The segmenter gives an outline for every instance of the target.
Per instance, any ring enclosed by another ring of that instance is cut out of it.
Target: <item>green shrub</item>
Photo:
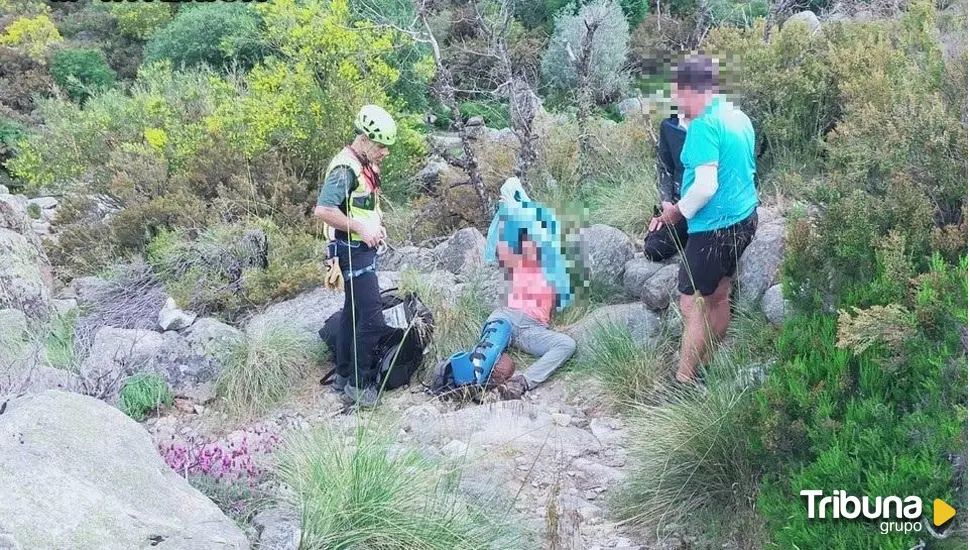
[[[115,73],[107,64],[103,54],[100,50],[88,48],[82,49],[67,49],[58,51],[53,57],[50,67],[51,75],[60,87],[66,90],[70,98],[76,101],[82,101],[91,95],[91,91],[98,91],[113,85],[115,80]]]
[[[180,9],[172,21],[154,34],[147,44],[145,60],[151,62],[169,59],[177,66],[192,67],[205,63],[217,69],[234,61],[245,67],[251,67],[262,58],[264,51],[258,33],[260,18],[256,10],[250,6],[230,5],[222,3],[191,6],[187,9]]]
[[[116,24],[118,29],[123,36],[139,40],[146,40],[170,23],[173,17],[173,11],[172,6],[165,4],[154,4],[147,6],[137,5],[127,4],[110,4],[106,9]]]
[[[152,412],[163,406],[171,406],[173,402],[173,397],[166,381],[161,376],[148,374],[138,374],[128,379],[121,390],[119,398],[119,406],[120,410],[136,421],[142,421]]]
[[[465,501],[457,489],[462,467],[437,464],[415,449],[393,447],[394,439],[376,426],[360,426],[349,440],[324,428],[292,438],[282,455],[278,471],[283,483],[293,488],[292,498],[302,517],[301,549],[320,550],[335,548],[379,548],[391,550],[463,550],[519,547],[519,536],[509,519],[495,513],[497,507]]]
[[[283,329],[270,327],[264,330],[249,331],[244,340],[234,344],[226,351],[222,360],[225,366],[216,383],[216,391],[224,400],[229,409],[236,414],[260,414],[281,402],[289,393],[295,382],[304,377],[315,364],[320,349],[308,344],[305,338]]]
[[[934,497],[965,507],[965,493],[948,458],[966,448],[966,360],[952,343],[931,341],[920,335],[906,341],[906,361],[894,368],[889,368],[892,351],[880,345],[858,354],[836,347],[836,318],[819,314],[787,320],[777,344],[779,361],[758,393],[751,417],[762,432],[750,441],[770,471],[763,480],[757,506],[770,527],[772,542],[782,547],[887,548],[909,549],[916,543],[917,534],[880,534],[877,523],[808,521],[803,498],[798,493],[801,489],[842,490],[855,496],[922,496],[926,513],[931,513],[930,503]]]
[[[487,100],[481,101],[471,101],[465,102],[460,105],[460,110],[462,114],[466,119],[477,116],[482,116],[486,125],[492,128],[505,128],[510,127],[509,112],[509,106],[501,101]]]

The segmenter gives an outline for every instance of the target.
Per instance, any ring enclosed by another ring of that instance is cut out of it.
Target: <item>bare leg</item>
[[[693,380],[698,364],[706,352],[708,339],[707,328],[708,324],[704,299],[697,295],[682,295],[680,297],[680,308],[684,318],[685,328],[682,340],[680,359],[676,376],[677,380],[681,382],[688,382]]]
[[[730,294],[732,279],[727,277],[721,279],[714,294],[706,299],[706,303],[709,307],[709,317],[711,325],[711,330],[715,338],[718,340],[722,339],[726,334],[731,321],[730,298]]]

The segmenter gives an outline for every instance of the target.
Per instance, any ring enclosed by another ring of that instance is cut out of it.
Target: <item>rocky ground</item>
[[[469,466],[463,473],[463,491],[477,499],[490,499],[510,508],[513,520],[543,538],[542,548],[589,550],[612,548],[654,550],[679,548],[684,538],[673,532],[661,540],[648,540],[617,525],[607,505],[608,494],[635,468],[624,446],[624,423],[598,400],[595,382],[566,373],[546,383],[520,401],[498,401],[496,396],[482,404],[435,399],[416,386],[387,393],[378,411],[346,412],[337,397],[313,377],[306,380],[287,403],[258,419],[236,420],[213,407],[178,406],[144,423],[157,442],[166,442],[174,436],[214,439],[255,426],[275,432],[305,431],[324,424],[350,435],[358,422],[374,422],[397,432],[398,445],[419,449],[428,456],[461,461]],[[263,531],[265,543],[270,538],[286,541],[279,533],[295,528],[297,522],[271,510],[256,522]]]

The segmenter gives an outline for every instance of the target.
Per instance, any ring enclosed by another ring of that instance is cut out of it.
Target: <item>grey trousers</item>
[[[505,307],[501,307],[492,312],[487,321],[506,319],[512,326],[512,335],[511,344],[523,351],[533,356],[540,357],[523,373],[530,390],[547,379],[550,375],[573,355],[576,349],[576,343],[573,338],[566,334],[552,330],[545,324],[540,323],[523,313]]]

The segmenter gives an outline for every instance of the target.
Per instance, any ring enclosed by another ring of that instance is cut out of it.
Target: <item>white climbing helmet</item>
[[[392,117],[386,110],[379,106],[375,105],[364,105],[358,114],[354,122],[355,128],[373,141],[380,143],[386,146],[390,146],[395,143],[397,130],[396,125]]]

